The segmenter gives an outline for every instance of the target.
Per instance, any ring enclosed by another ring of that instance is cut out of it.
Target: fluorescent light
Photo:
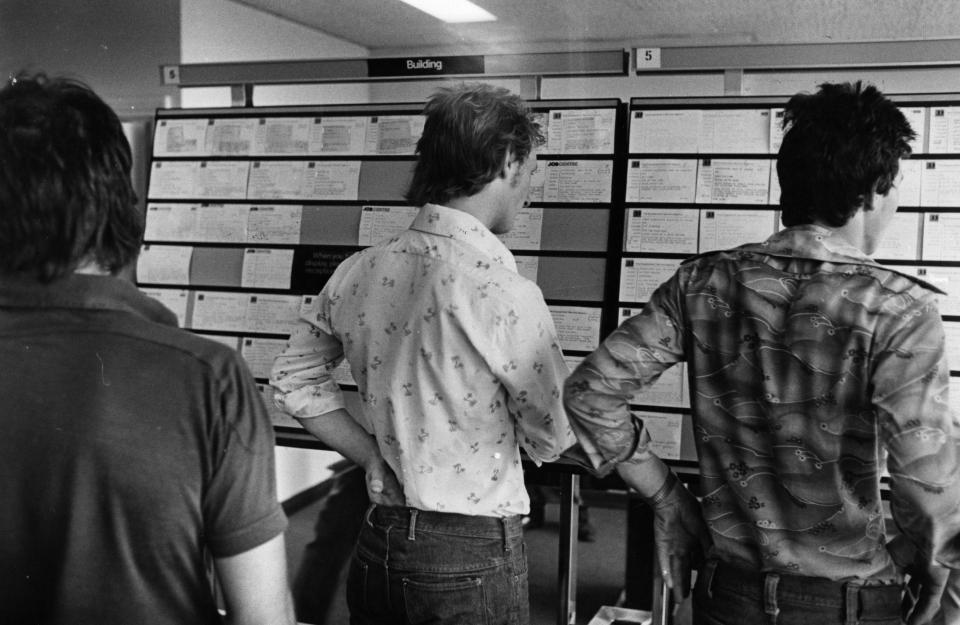
[[[497,20],[495,16],[468,0],[400,0],[405,3],[429,14],[443,21],[451,23],[460,23],[490,21]]]

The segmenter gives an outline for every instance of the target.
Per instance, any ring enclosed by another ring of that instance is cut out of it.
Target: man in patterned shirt
[[[575,441],[562,406],[561,388],[568,371],[559,348],[552,320],[538,286],[517,273],[514,257],[495,235],[510,231],[516,212],[526,202],[542,136],[524,101],[504,90],[480,84],[441,90],[427,101],[425,127],[417,147],[418,159],[407,199],[422,208],[407,231],[350,257],[336,270],[276,361],[271,380],[278,406],[299,420],[310,432],[365,468],[372,505],[363,522],[347,583],[348,603],[354,623],[528,623],[526,564],[520,520],[529,508],[520,461],[520,445],[535,462],[553,461]],[[332,371],[345,356],[349,363],[363,404],[361,414],[348,414]]]
[[[699,571],[693,602],[696,623],[900,623],[903,573],[908,573],[920,599],[902,615],[911,623],[924,623],[936,608],[947,572],[937,564],[959,567],[960,489],[954,427],[947,401],[949,371],[934,287],[870,259],[898,206],[899,160],[909,154],[913,132],[899,109],[871,86],[824,84],[815,95],[795,95],[785,109],[785,133],[778,159],[783,230],[763,242],[691,258],[653,294],[641,314],[626,321],[569,377],[564,398],[575,430],[595,467],[614,467],[654,507],[658,562],[677,599],[688,593],[690,568],[702,547],[709,557]],[[663,462],[651,453],[643,422],[632,417],[628,405],[668,367],[687,361],[702,499],[699,504]],[[889,473],[890,510],[900,535],[887,546],[880,478],[885,465]]]

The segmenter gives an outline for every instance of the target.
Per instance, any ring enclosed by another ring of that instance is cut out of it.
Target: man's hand
[[[405,506],[406,502],[402,487],[393,470],[380,458],[366,465],[366,484],[369,498],[372,503],[388,506]]]
[[[902,617],[906,625],[924,625],[930,622],[937,612],[940,606],[941,597],[947,585],[950,570],[934,563],[928,562],[909,540],[901,533],[888,543],[887,548],[895,562],[909,577],[902,604]]]
[[[674,600],[679,603],[690,594],[691,571],[701,565],[712,544],[712,540],[703,517],[698,500],[682,484],[672,471],[660,491],[646,501],[654,511],[654,534],[657,559],[666,586],[672,590]]]

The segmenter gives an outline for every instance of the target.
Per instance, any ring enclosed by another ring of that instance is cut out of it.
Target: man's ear
[[[520,165],[520,161],[514,157],[512,151],[508,150],[505,155],[500,174],[500,177],[511,181],[516,170]]]

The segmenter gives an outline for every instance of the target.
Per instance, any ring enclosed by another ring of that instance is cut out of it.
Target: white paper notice
[[[206,153],[212,155],[222,155],[226,156],[247,155],[251,153],[258,120],[252,118],[210,119],[205,137]]]
[[[921,206],[927,207],[954,206],[960,205],[960,160],[928,160],[923,162],[921,174]]]
[[[950,107],[932,107],[930,111],[929,134],[929,146],[927,153],[953,153],[960,152],[960,107],[952,106]]]
[[[248,208],[246,224],[247,241],[261,243],[284,244],[297,244],[300,240],[300,233],[302,221],[303,207],[299,205],[256,205]]]
[[[167,198],[174,199],[198,197],[198,191],[196,187],[196,180],[199,167],[199,162],[163,161],[154,161],[152,165],[148,194],[150,198],[157,199]]]
[[[368,117],[346,117],[332,116],[328,117],[315,118],[311,136],[310,147],[311,153],[336,154],[363,154],[365,149]]]
[[[775,108],[771,109],[770,120],[770,139],[769,152],[773,154],[778,154],[784,135],[783,122],[785,112],[783,108]]]
[[[240,352],[255,378],[269,378],[274,360],[283,350],[288,342],[284,339],[280,339],[245,337],[241,343]]]
[[[571,160],[567,161],[549,160],[544,164],[546,168],[543,195],[543,202],[571,202],[604,203],[611,201],[613,163],[607,160]]]
[[[572,153],[597,154],[613,153],[614,144],[616,109],[563,110],[550,110],[549,121],[550,130],[546,147],[546,152],[563,154]]]
[[[768,204],[772,206],[779,206],[780,203],[781,189],[779,182],[779,177],[776,168],[776,161],[771,162],[770,171],[770,176],[768,200]]]
[[[229,332],[241,332],[246,330],[245,325],[246,312],[249,295],[241,293],[199,291],[195,293],[191,324],[191,328],[198,330],[213,330]]]
[[[417,142],[422,134],[425,121],[424,115],[404,115],[402,116],[379,116],[371,117],[367,126],[365,144],[365,153],[370,154],[395,155],[414,154]]]
[[[948,361],[951,371],[956,371],[960,370],[960,322],[950,321],[944,321],[943,324],[945,332],[945,343]]]
[[[636,412],[635,415],[642,420],[644,428],[649,432],[651,439],[650,450],[663,460],[680,460],[680,454],[683,414]]]
[[[237,243],[244,242],[246,238],[246,214],[248,209],[247,205],[231,204],[202,204],[194,207],[195,219],[194,240],[225,243]]]
[[[368,246],[393,237],[408,229],[419,211],[417,207],[401,206],[364,206],[361,211],[358,235],[358,245]]]
[[[730,249],[746,243],[764,241],[776,231],[776,212],[771,210],[715,210],[701,209],[699,236],[699,252]]]
[[[904,206],[919,207],[921,203],[923,161],[915,160],[900,160],[900,171],[903,176],[898,187],[899,197],[899,205]]]
[[[925,149],[926,133],[926,113],[927,109],[924,107],[900,107],[900,111],[903,113],[917,137],[909,143],[912,152],[916,154],[929,151]]]
[[[301,301],[301,297],[294,295],[269,295],[260,294],[247,297],[245,327],[247,331],[254,332],[288,335],[292,330],[298,320]]]
[[[658,286],[670,278],[679,266],[681,261],[676,259],[626,258],[621,260],[621,270],[619,292],[619,300],[623,302],[646,302]]]
[[[521,276],[536,283],[538,277],[539,265],[539,257],[535,256],[516,256],[515,259],[517,267],[517,273]]]
[[[697,178],[696,203],[733,204],[766,204],[769,197],[769,182],[771,161],[767,159],[702,159],[699,165]]]
[[[549,306],[558,335],[558,340],[563,350],[582,351],[592,351],[599,345],[601,308],[595,308],[564,306]]]
[[[923,218],[923,236],[922,259],[926,261],[960,261],[960,221],[960,214],[948,213],[926,213]]]
[[[195,156],[203,154],[205,136],[207,125],[207,119],[163,119],[158,121],[154,142],[154,156]]]
[[[651,208],[627,209],[625,252],[695,254],[698,249],[699,210],[693,209]]]
[[[531,177],[531,181],[528,196],[528,202],[542,202],[544,195],[544,188],[546,180],[546,174],[545,167],[546,161],[542,160],[538,160],[538,166]]]
[[[628,168],[627,179],[626,202],[693,203],[696,197],[697,161],[692,159],[630,159]]]
[[[770,109],[731,109],[729,110],[704,110],[701,118],[699,148],[700,153],[751,153],[764,154],[768,153],[770,138]]]
[[[221,199],[245,199],[246,197],[249,163],[244,161],[201,161],[197,170],[195,181],[196,197],[200,198]]]
[[[252,152],[253,155],[305,155],[310,153],[310,140],[313,123],[313,118],[261,118],[257,121]]]
[[[144,245],[138,258],[137,265],[137,279],[139,283],[156,284],[189,284],[189,272],[192,255],[194,247],[188,246]]]
[[[544,208],[524,207],[518,210],[515,215],[512,229],[507,233],[498,235],[502,242],[511,250],[539,250],[541,246],[541,240]]]
[[[697,153],[699,149],[699,133],[702,110],[644,110],[631,112],[630,123],[629,152],[634,153]]]
[[[685,407],[684,396],[685,376],[683,363],[678,363],[664,371],[654,384],[635,394],[630,401],[634,404],[669,407]]]
[[[941,267],[937,266],[923,267],[907,267],[902,266],[892,268],[916,276],[920,279],[937,287],[947,294],[937,296],[940,315],[960,316],[960,267]]]
[[[187,204],[156,204],[152,203],[147,205],[144,237],[145,241],[181,241],[192,240],[195,229],[195,205]]]
[[[244,252],[242,272],[241,286],[245,288],[289,289],[294,249],[246,248]]]
[[[351,368],[347,359],[344,358],[337,366],[332,373],[332,377],[340,386],[355,386],[356,382],[352,374]]]
[[[317,161],[308,163],[303,177],[303,189],[299,197],[316,200],[358,200],[359,178],[361,161]]]
[[[909,213],[897,212],[893,217],[884,234],[883,238],[872,255],[874,259],[891,260],[915,260],[919,259],[921,213]]]
[[[298,199],[302,197],[302,193],[307,165],[306,161],[254,161],[250,167],[249,198],[262,200],[277,199]]]
[[[156,300],[176,315],[178,324],[181,328],[186,327],[186,318],[189,299],[189,291],[182,289],[150,288],[141,288],[140,290],[146,295]]]

